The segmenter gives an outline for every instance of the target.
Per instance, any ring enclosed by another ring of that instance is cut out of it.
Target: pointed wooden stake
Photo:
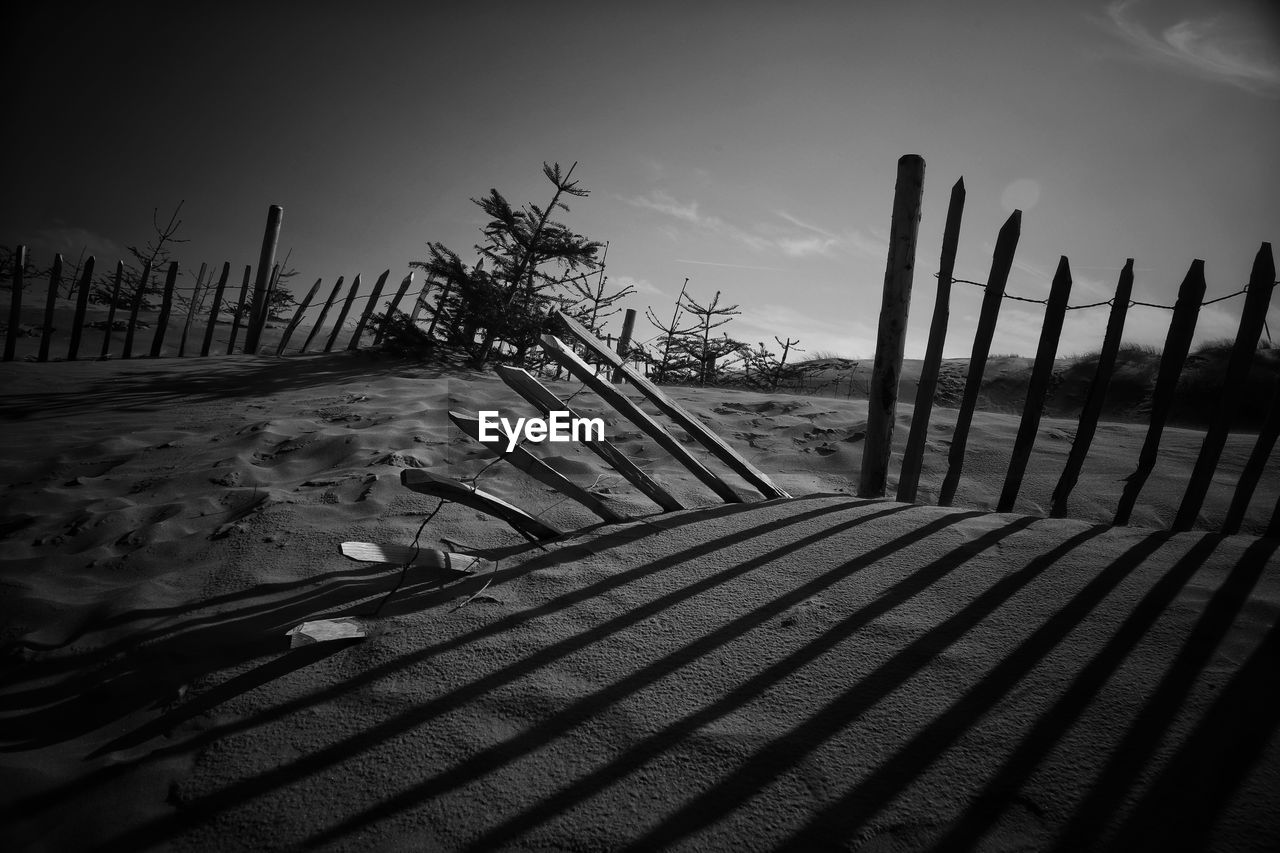
[[[377,279],[371,295],[358,321],[347,348],[352,351],[358,349],[361,337],[381,295],[382,291],[389,276],[390,271],[386,270]]]
[[[300,323],[304,313],[320,287],[322,279],[318,278],[305,296],[285,330],[277,349],[276,355],[281,356],[284,352],[291,337]]]
[[[82,272],[77,295],[76,309],[71,332],[71,338],[68,350],[67,360],[72,361],[77,360],[78,352],[82,338],[88,299],[92,285],[92,278],[96,261],[96,257],[91,255],[87,260]]]
[[[48,361],[52,335],[54,327],[53,323],[56,300],[61,284],[63,261],[62,254],[57,253],[50,273],[49,286],[46,298],[46,304],[42,327],[41,341],[38,352],[37,361],[42,362]]]
[[[327,353],[331,352],[357,295],[361,281],[361,276],[357,273],[337,318],[335,325],[328,339],[323,351]]]
[[[225,289],[230,273],[230,262],[224,262],[222,272],[215,290],[212,306],[210,308],[208,322],[200,353],[202,357],[208,356],[212,343],[218,316],[220,312]]]

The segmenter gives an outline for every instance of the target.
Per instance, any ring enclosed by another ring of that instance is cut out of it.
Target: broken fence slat
[[[362,542],[342,542],[340,548],[343,556],[354,561],[407,565],[411,568],[434,568],[469,573],[473,573],[483,567],[486,562],[480,558],[431,548],[416,548],[411,546]]]
[[[560,340],[550,335],[543,335],[541,341],[541,346],[552,358],[578,380],[585,384],[606,402],[648,435],[710,489],[727,502],[738,503],[744,501],[732,488],[697,460],[660,424],[647,414],[609,382],[603,380],[580,358]]]
[[[504,429],[499,428],[500,438],[486,441],[480,437],[480,426],[478,418],[449,410],[449,418],[471,438],[500,456],[521,471],[579,503],[607,522],[620,522],[628,519],[607,506],[603,501],[566,478],[518,444],[511,446],[509,435]]]
[[[593,354],[614,368],[662,411],[721,461],[741,476],[767,498],[790,498],[789,494],[774,484],[769,477],[757,469],[711,430],[668,397],[655,385],[624,362],[620,357],[580,324],[563,312],[555,311],[551,314]]]
[[[616,470],[634,486],[666,511],[674,511],[684,509],[683,505],[652,479],[640,468],[607,440],[586,439],[581,442]],[[496,370],[505,383],[546,416],[553,410],[567,412],[570,418],[580,418],[577,413],[524,369],[500,364]]]
[[[521,509],[497,497],[470,487],[458,481],[442,477],[420,469],[408,468],[401,471],[401,482],[403,486],[413,491],[464,505],[505,521],[518,531],[538,540],[545,540],[560,536],[564,533],[556,527],[533,516]]]

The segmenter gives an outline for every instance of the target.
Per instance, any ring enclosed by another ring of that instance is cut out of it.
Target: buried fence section
[[[59,252],[55,257],[50,273],[41,333],[41,338],[37,360],[41,362],[47,362],[49,354],[53,330],[54,311],[59,288],[61,284],[63,261],[63,256]]]
[[[1155,465],[1163,429],[1173,404],[1176,386],[1188,353],[1206,288],[1203,260],[1196,259],[1192,263],[1181,285],[1162,353],[1158,375],[1151,397],[1150,421],[1136,470],[1128,477],[1113,520],[1114,525],[1127,525],[1138,495]]]
[[[952,188],[944,232],[935,302],[925,359],[922,368],[906,447],[903,458],[896,498],[902,502],[915,502],[933,403],[936,391],[949,318],[949,305],[952,279],[966,194],[962,177]],[[852,375],[850,383],[852,393]]]
[[[1236,339],[1230,354],[1218,405],[1205,436],[1185,493],[1172,526],[1175,531],[1189,530],[1194,523],[1201,508],[1222,452],[1231,424],[1243,401],[1248,375],[1263,328],[1275,281],[1275,267],[1270,243],[1264,242],[1256,254],[1247,288]]]
[[[1112,302],[1102,348],[1100,352],[1094,376],[1089,387],[1066,463],[1051,497],[1050,517],[1061,518],[1066,516],[1068,499],[1077,481],[1097,428],[1118,354],[1133,286],[1133,258],[1126,260]]]
[[[938,505],[951,506],[962,471],[967,440],[998,315],[1020,234],[1021,211],[1015,209],[1000,229],[993,254],[991,270],[985,287],[980,316],[975,335],[961,408],[958,412],[948,458],[948,468],[941,487]]]
[[[868,404],[868,418],[857,492],[860,497],[882,497],[885,493],[896,410],[898,386],[903,362],[922,198],[925,162],[919,155],[905,155],[899,159],[891,221],[889,246],[878,325],[877,339]]]
[[[1052,378],[1054,364],[1072,283],[1068,259],[1062,256],[1052,282],[1033,370],[1025,400],[1023,412],[1002,491],[997,507],[998,512],[1012,512],[1038,430],[1045,398]]]

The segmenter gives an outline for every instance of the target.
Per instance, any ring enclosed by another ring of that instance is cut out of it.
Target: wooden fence
[[[1245,302],[1218,402],[1171,528],[1186,531],[1196,522],[1232,423],[1244,399],[1248,372],[1260,339],[1276,278],[1271,243],[1263,243],[1255,256],[1249,282],[1242,290],[1205,302],[1204,261],[1194,260],[1181,286],[1174,307],[1132,301],[1133,259],[1127,259],[1112,299],[1085,305],[1068,305],[1072,281],[1068,259],[1061,257],[1046,300],[1013,296],[1005,291],[1020,233],[1021,211],[1015,210],[999,231],[987,282],[974,282],[952,277],[965,199],[963,179],[953,186],[944,232],[935,305],[897,490],[898,501],[915,502],[948,321],[951,284],[962,281],[985,289],[938,505],[951,505],[963,470],[967,440],[1001,304],[1006,298],[1045,304],[1045,317],[1021,418],[996,511],[1013,510],[1036,437],[1066,311],[1111,306],[1099,360],[1083,406],[1069,456],[1052,495],[1051,516],[1063,517],[1094,436],[1116,361],[1127,310],[1134,305],[1171,309],[1172,315],[1151,400],[1149,425],[1135,471],[1128,477],[1112,523],[1127,524],[1137,498],[1156,463],[1161,437],[1173,405],[1176,386],[1188,354],[1201,306],[1244,294]],[[889,438],[894,422],[914,264],[916,226],[920,216],[925,161],[910,154],[900,160],[891,227],[891,238],[873,372],[859,494],[865,497],[885,496],[890,455]],[[1236,533],[1280,431],[1280,386],[1278,382],[1269,412],[1237,484],[1220,532]],[[1269,519],[1268,536],[1280,536],[1280,502]]]

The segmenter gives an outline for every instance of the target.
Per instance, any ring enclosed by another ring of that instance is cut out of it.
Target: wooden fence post
[[[878,325],[877,344],[869,392],[868,416],[858,488],[858,497],[881,497],[885,495],[895,420],[898,388],[903,362],[922,198],[925,163],[920,155],[905,155],[899,159],[890,231],[889,246]]]
[[[282,207],[278,205],[270,205],[259,261],[249,324],[246,333],[246,352],[257,353],[261,328],[265,321],[270,275],[274,266],[282,219]]]
[[[51,270],[42,327],[41,341],[39,347],[37,361],[42,362],[47,362],[50,348],[53,329],[53,318],[57,295],[61,284],[63,261],[62,254],[57,253]]]
[[[346,350],[351,351],[358,349],[360,340],[367,323],[375,308],[389,275],[390,270],[385,270],[376,281],[371,296],[359,318]]]
[[[414,306],[410,316],[410,324],[416,324],[421,313],[426,303],[427,296],[432,286],[435,282],[435,278],[434,273],[427,273],[424,279],[423,287],[415,300]]]
[[[242,321],[249,291],[252,272],[252,267],[246,264],[244,272],[240,294],[230,333],[227,351],[228,356],[233,354],[238,331]],[[250,352],[246,343],[245,352]]]
[[[318,278],[305,296],[283,334],[276,352],[276,356],[282,356],[292,335],[300,323],[304,313],[320,287],[322,279]]]
[[[1093,379],[1089,387],[1066,464],[1052,495],[1050,516],[1054,518],[1066,517],[1069,496],[1076,484],[1095,433],[1119,350],[1133,286],[1133,258],[1126,260],[1113,298],[1103,343]]]
[[[452,279],[446,279],[445,284],[439,296],[433,309],[432,318],[426,334],[428,341],[433,340],[439,318],[446,299],[449,295],[452,284]]]
[[[1245,394],[1246,385],[1270,302],[1275,279],[1275,266],[1270,242],[1263,242],[1255,257],[1234,345],[1230,355],[1219,399],[1182,501],[1172,526],[1175,531],[1190,530],[1196,520],[1209,488],[1229,431]]]
[[[997,507],[997,512],[1012,512],[1040,424],[1042,410],[1052,376],[1058,346],[1072,283],[1067,256],[1061,256],[1050,290],[1033,370],[1024,404],[1024,408],[1001,495]]]
[[[113,284],[100,357],[100,361],[109,358],[110,343],[117,306],[122,286],[124,267],[123,262],[118,259]]]
[[[128,359],[132,358],[132,348],[136,332],[137,320],[146,288],[149,284],[152,267],[151,261],[147,260],[144,264],[142,274],[136,286],[131,305],[129,322],[127,328],[121,359]]]
[[[1015,251],[1020,235],[1021,210],[1015,209],[1000,229],[993,255],[992,265],[985,290],[967,374],[964,394],[954,429],[948,459],[948,469],[941,487],[938,505],[950,506],[955,494],[963,468],[967,439],[976,405],[984,370]]]
[[[184,357],[186,344],[194,316],[198,308],[204,279],[208,264],[202,263],[194,286],[181,336],[178,357]]]
[[[624,361],[628,360],[628,352],[633,333],[634,326],[637,314],[636,310],[628,308],[625,312],[622,330],[618,342],[616,352]],[[624,380],[621,368],[615,368],[612,377],[612,384],[621,384]]]
[[[414,274],[412,270],[402,281],[393,300],[389,304],[387,310],[379,324],[373,343],[374,348],[379,346],[383,341],[388,325],[400,302],[413,282]]]
[[[1204,275],[1204,261],[1198,259],[1193,261],[1180,287],[1171,322],[1167,334],[1156,382],[1151,397],[1150,423],[1139,458],[1138,467],[1127,479],[1113,522],[1116,527],[1127,524],[1139,493],[1155,465],[1163,429],[1174,400],[1174,392],[1189,350],[1206,286]]]
[[[961,177],[952,188],[943,238],[936,295],[925,359],[922,366],[910,428],[899,478],[897,500],[901,502],[915,502],[931,412],[936,391],[949,317],[949,299],[966,192]],[[852,375],[850,382],[852,394]]]
[[[1230,535],[1238,532],[1254,491],[1280,434],[1280,380],[1273,381],[1273,391],[1265,420],[1250,456],[1241,474],[1225,519],[1220,531],[1223,535]]]
[[[299,352],[299,354],[305,354],[312,341],[320,330],[331,308],[343,285],[344,277],[340,275],[323,306],[318,318],[313,326]]]
[[[359,290],[361,275],[357,274],[353,281],[350,289],[340,311],[331,334],[327,341],[323,351],[326,353],[331,352]]]
[[[230,268],[230,262],[225,261],[214,295],[213,303],[211,307],[207,326],[201,349],[201,357],[208,356],[211,346],[218,316],[220,312],[225,288],[229,278]]]
[[[91,255],[86,261],[81,275],[77,297],[76,308],[71,333],[71,338],[68,350],[67,360],[72,361],[77,359],[79,346],[80,346],[87,308],[87,302],[92,283],[92,278],[97,257]]]
[[[177,261],[171,261],[169,268],[162,300],[161,312],[157,321],[157,327],[153,340],[150,352],[150,358],[159,358],[171,312],[173,295],[178,273],[178,265]]]

